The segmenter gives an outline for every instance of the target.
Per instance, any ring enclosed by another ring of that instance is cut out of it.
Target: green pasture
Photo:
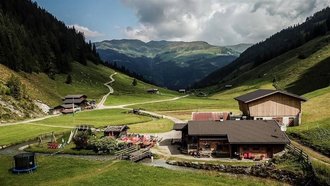
[[[7,170],[12,167],[12,157],[2,156],[0,158],[0,185],[59,185],[124,185],[128,186],[133,185],[143,185],[147,186],[160,185],[185,185],[189,186],[206,185],[276,185],[282,185],[284,184],[273,180],[269,180],[239,175],[240,176],[222,174],[215,172],[202,172],[176,171],[123,161],[95,161],[83,159],[69,158],[61,157],[41,156],[37,157],[38,164],[38,168],[36,172],[31,174],[14,175]]]

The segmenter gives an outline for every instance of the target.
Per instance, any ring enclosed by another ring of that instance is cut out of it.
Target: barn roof
[[[286,144],[290,143],[288,138],[285,133],[286,132],[281,131],[280,127],[276,121],[272,120],[241,120],[239,121],[231,120],[221,122],[209,121],[188,121],[188,134],[191,136],[215,136],[213,137],[222,136],[227,136],[229,143],[234,144]]]
[[[78,94],[76,95],[68,95],[63,98],[68,99],[78,99],[83,97],[87,97],[87,96],[82,94]]]
[[[220,121],[221,119],[223,120],[227,120],[229,116],[229,113],[217,112],[193,112],[192,115],[192,120],[195,121]]]
[[[235,98],[234,99],[238,101],[245,102],[243,103],[248,103],[265,97],[279,93],[280,94],[287,95],[287,96],[295,98],[301,101],[307,101],[306,99],[298,95],[290,93],[285,91],[277,90],[269,90],[262,89],[252,92],[248,93]]]
[[[80,98],[74,99],[67,98],[62,102],[65,104],[70,104],[74,103],[75,104],[79,104],[85,101],[85,99],[84,98]]]

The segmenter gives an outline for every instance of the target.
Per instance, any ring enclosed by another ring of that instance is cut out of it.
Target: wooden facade
[[[302,101],[306,101],[305,99],[296,95],[287,93],[286,92],[266,90],[258,91],[254,92],[235,98],[238,102],[239,108],[245,117],[246,115],[248,119],[261,120],[275,120],[286,126],[297,125],[301,124],[301,118],[302,112],[301,105]],[[265,96],[259,93],[265,91]],[[255,97],[252,95],[255,94]]]
[[[202,156],[226,158],[240,158],[255,159],[272,158],[274,154],[283,151],[285,147],[285,145],[291,142],[284,132],[280,130],[279,124],[275,121],[240,120],[240,121],[229,120],[220,122],[214,121],[190,121],[186,124],[176,124],[173,129],[182,132],[181,145],[182,151],[193,155],[197,153]]]
[[[252,102],[246,103],[240,102],[240,108],[244,115],[248,115],[252,117],[268,117],[289,116],[297,116],[301,111],[301,101],[295,98],[290,97],[286,95],[280,94],[275,94],[267,97],[256,100]]]

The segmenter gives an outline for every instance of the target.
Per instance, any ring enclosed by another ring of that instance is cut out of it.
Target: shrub
[[[112,153],[116,150],[118,150],[118,144],[116,140],[112,138],[105,137],[103,138],[97,139],[93,139],[89,141],[90,146],[91,146],[96,153],[101,153],[114,154]]]
[[[18,100],[19,100],[23,97],[24,91],[24,89],[18,77],[17,77],[13,75],[12,75],[8,81],[7,84],[8,89],[9,87],[9,95],[13,97]]]
[[[75,144],[77,149],[87,149],[88,145],[89,135],[87,132],[78,132],[74,138],[73,137],[73,141]]]

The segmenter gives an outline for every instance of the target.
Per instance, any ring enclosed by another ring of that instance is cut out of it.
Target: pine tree
[[[135,86],[137,85],[137,80],[134,78],[132,82],[132,85]]]
[[[68,74],[67,78],[65,82],[67,84],[72,84],[72,79],[71,74]]]

